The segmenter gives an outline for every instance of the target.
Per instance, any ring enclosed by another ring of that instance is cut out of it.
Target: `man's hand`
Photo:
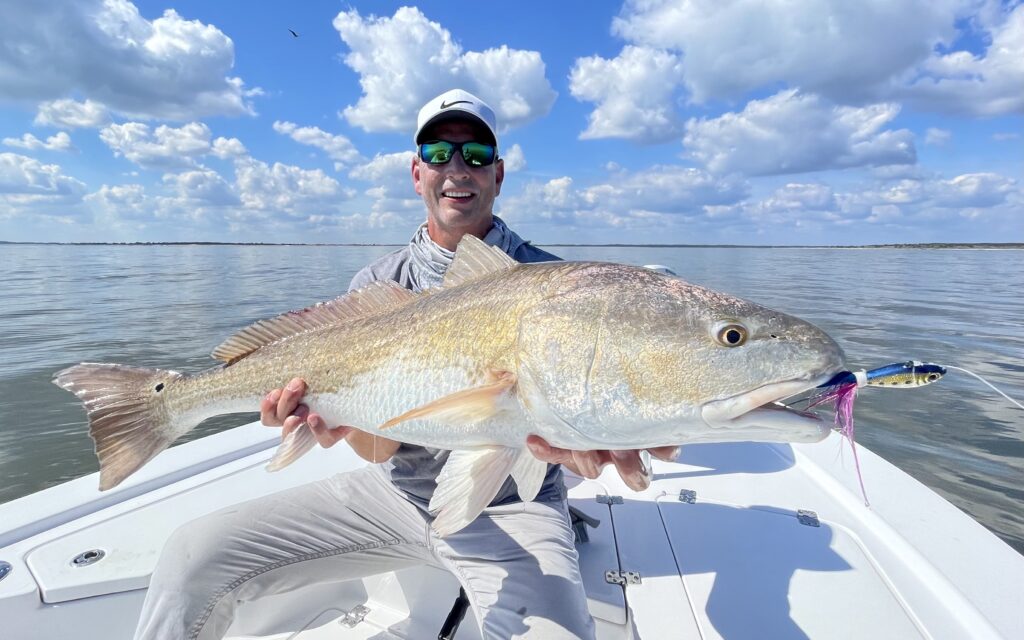
[[[626,485],[635,491],[642,491],[650,485],[650,478],[640,458],[640,450],[603,450],[581,451],[552,447],[542,436],[530,435],[527,440],[527,446],[536,458],[548,463],[560,464],[577,474],[590,479],[598,477],[602,468],[610,463],[614,465]],[[653,457],[666,461],[673,461],[679,455],[679,447],[673,446],[646,449]]]
[[[311,413],[307,405],[299,403],[306,390],[305,382],[299,378],[294,378],[282,389],[275,389],[262,399],[260,405],[261,423],[267,426],[283,426],[282,439],[291,433],[304,421],[308,424],[320,445],[325,448],[331,447],[347,437],[354,429],[348,426],[328,427],[319,414]]]
[[[282,389],[276,389],[267,394],[260,402],[261,422],[267,426],[283,426],[282,439],[287,436],[305,421],[309,425],[319,444],[325,448],[330,448],[344,439],[360,457],[371,462],[382,462],[387,460],[399,449],[399,442],[370,434],[350,426],[329,427],[319,414],[310,412],[309,407],[299,402],[307,389],[305,383],[301,378],[294,378]]]

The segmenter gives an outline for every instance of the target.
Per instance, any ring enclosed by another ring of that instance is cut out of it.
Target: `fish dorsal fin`
[[[231,364],[267,345],[285,338],[319,328],[353,321],[372,316],[403,306],[416,298],[417,294],[392,281],[379,281],[330,301],[320,303],[298,311],[292,311],[270,319],[260,320],[229,337],[211,353],[215,359]]]
[[[443,283],[445,288],[462,284],[488,274],[508,269],[518,264],[515,260],[496,247],[488,245],[480,239],[470,234],[465,234],[457,246],[453,261],[446,272]]]

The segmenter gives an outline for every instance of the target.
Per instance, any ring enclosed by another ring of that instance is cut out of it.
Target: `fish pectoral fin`
[[[508,406],[512,400],[516,381],[515,374],[505,371],[496,371],[489,374],[493,381],[485,385],[453,393],[406,412],[383,423],[379,428],[386,429],[405,421],[420,418],[457,424],[473,424],[495,416]]]
[[[524,448],[519,455],[511,471],[511,475],[516,483],[519,496],[525,502],[529,502],[535,499],[542,485],[547,473],[547,463],[535,457],[528,448]]]
[[[473,521],[494,498],[514,467],[520,454],[520,449],[494,446],[452,451],[437,478],[437,486],[429,504],[429,510],[436,516],[431,528],[441,537],[459,531]]]
[[[282,469],[289,465],[313,448],[317,441],[313,432],[307,423],[303,422],[283,439],[266,467],[267,472],[274,472]]]

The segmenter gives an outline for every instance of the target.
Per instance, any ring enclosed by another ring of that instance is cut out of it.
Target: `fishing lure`
[[[835,404],[835,429],[850,442],[857,475],[865,505],[870,506],[864,485],[856,449],[853,413],[853,405],[859,388],[866,386],[889,388],[914,388],[928,385],[942,378],[946,373],[946,368],[936,364],[913,361],[894,363],[866,371],[862,370],[856,372],[846,371],[838,373],[825,383],[818,386],[825,391],[811,398],[808,409],[825,404]]]
[[[857,475],[865,505],[870,506],[865,490],[858,460],[854,436],[853,406],[858,390],[863,387],[902,388],[915,388],[928,385],[942,378],[947,373],[947,368],[964,372],[976,378],[991,388],[1019,408],[1024,409],[1023,405],[974,372],[951,365],[944,366],[916,361],[909,361],[901,363],[895,363],[869,370],[840,372],[817,388],[822,390],[808,399],[808,409],[825,404],[835,404],[835,429],[849,441],[853,455]]]
[[[868,371],[860,371],[854,372],[848,371],[840,372],[818,388],[823,388],[852,383],[859,387],[866,386],[896,388],[913,388],[925,386],[939,380],[947,373],[947,369],[940,365],[915,361],[908,361],[903,363],[895,363],[876,368]]]

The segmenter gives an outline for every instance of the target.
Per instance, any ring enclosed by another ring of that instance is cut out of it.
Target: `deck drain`
[[[93,549],[82,553],[75,557],[71,562],[72,565],[76,567],[84,567],[95,563],[102,559],[105,555],[105,551],[98,549]]]

